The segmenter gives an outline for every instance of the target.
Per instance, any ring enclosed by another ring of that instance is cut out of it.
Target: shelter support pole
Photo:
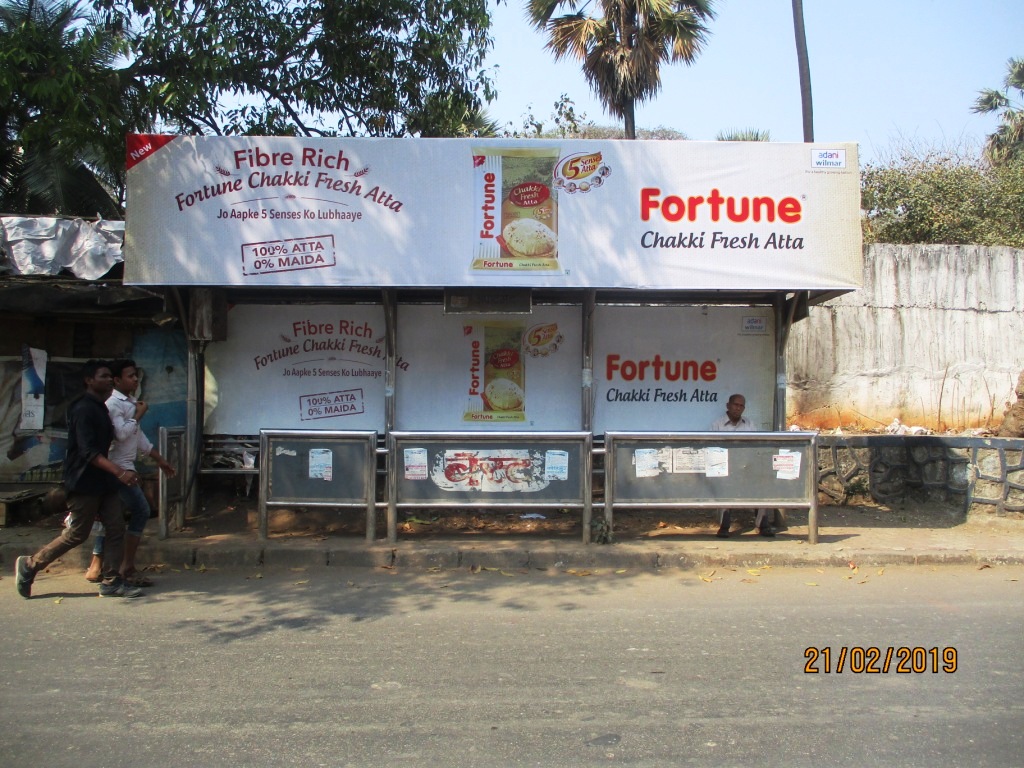
[[[395,499],[397,484],[393,481],[398,470],[396,457],[391,449],[390,435],[395,425],[395,391],[397,360],[396,345],[397,308],[395,290],[386,288],[383,292],[383,300],[385,319],[385,345],[386,359],[385,382],[385,440],[389,449],[386,453],[387,523],[387,539],[391,544],[397,541],[397,510]],[[373,541],[375,537],[376,523],[375,507],[372,516],[368,511],[367,528],[367,541]]]
[[[204,426],[205,376],[205,348],[210,341],[224,341],[227,337],[227,304],[225,290],[213,288],[194,288],[189,291],[188,314],[181,317],[186,325],[188,344],[188,374],[186,440],[186,454],[189,471],[187,491],[177,522],[179,529],[184,527],[186,512],[192,513],[196,508]]]
[[[187,473],[184,483],[187,490],[183,503],[177,505],[175,524],[177,530],[184,528],[186,515],[194,515],[197,503],[199,463],[202,447],[204,397],[203,396],[205,373],[204,355],[199,342],[189,339],[187,343],[187,373],[185,451],[185,465]]]
[[[593,425],[594,397],[593,382],[594,317],[596,305],[596,290],[588,290],[584,296],[582,309],[583,313],[582,322],[583,335],[581,393],[581,429],[592,433]],[[586,502],[582,513],[583,543],[588,545],[591,540],[592,502]],[[593,444],[591,443],[590,471],[588,473],[588,481],[591,485],[588,498],[592,499],[593,469]],[[610,513],[606,505],[604,512],[607,520]]]
[[[775,294],[775,300],[773,304],[775,319],[775,383],[773,413],[773,431],[785,431],[787,374],[785,348],[796,302],[788,303],[785,292],[780,292]]]
[[[774,406],[773,411],[773,431],[786,431],[787,362],[786,357],[786,346],[792,325],[796,320],[807,316],[807,292],[796,292],[789,298],[786,292],[776,292],[774,304],[776,350]],[[782,509],[776,509],[774,513],[777,526],[784,527],[786,520],[786,512]],[[813,528],[816,536],[817,528],[816,524],[817,508],[815,504],[808,514],[814,518]],[[806,470],[814,473],[816,483],[817,465]]]

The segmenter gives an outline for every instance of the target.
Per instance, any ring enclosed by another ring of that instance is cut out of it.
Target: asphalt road
[[[502,571],[412,572],[364,568],[168,570],[147,599],[99,599],[77,572],[40,575],[30,602],[17,597],[10,573],[0,580],[0,764],[7,766],[446,766],[868,766],[1020,766],[1024,761],[1024,567],[919,566],[881,569],[746,569],[671,573]]]

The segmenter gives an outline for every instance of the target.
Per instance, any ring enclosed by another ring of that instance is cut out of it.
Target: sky
[[[904,148],[980,150],[986,136],[999,124],[996,115],[975,115],[970,109],[982,87],[1002,88],[1009,57],[1024,57],[1024,0],[803,0],[813,97],[815,141],[858,143],[861,163],[883,163]],[[717,0],[708,45],[693,65],[672,64],[662,68],[662,91],[652,100],[637,106],[636,121],[638,128],[670,127],[695,140],[714,140],[719,132],[751,128],[770,131],[772,141],[802,142],[802,121],[791,0]],[[529,110],[553,128],[553,104],[564,92],[590,120],[600,125],[616,125],[593,96],[575,60],[556,63],[544,46],[547,39],[525,21],[525,0],[509,0],[491,8],[495,46],[486,61],[494,76],[499,97],[486,108],[490,117],[519,130]]]

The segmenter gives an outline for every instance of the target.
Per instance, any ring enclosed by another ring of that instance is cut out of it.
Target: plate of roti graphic
[[[554,231],[544,223],[532,218],[514,219],[505,226],[499,242],[512,257],[529,259],[540,258],[554,258],[557,248],[557,237]]]
[[[483,399],[489,410],[496,411],[515,411],[523,409],[525,394],[522,388],[515,382],[504,378],[491,380],[486,386],[483,393]]]

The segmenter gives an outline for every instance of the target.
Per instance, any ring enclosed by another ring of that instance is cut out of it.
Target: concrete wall
[[[864,288],[810,310],[810,317],[794,325],[787,348],[788,372],[787,418],[803,427],[880,427],[898,417],[903,423],[938,430],[998,427],[1008,403],[1015,401],[1014,386],[1024,366],[1024,251],[1005,247],[906,245],[865,246]]]

